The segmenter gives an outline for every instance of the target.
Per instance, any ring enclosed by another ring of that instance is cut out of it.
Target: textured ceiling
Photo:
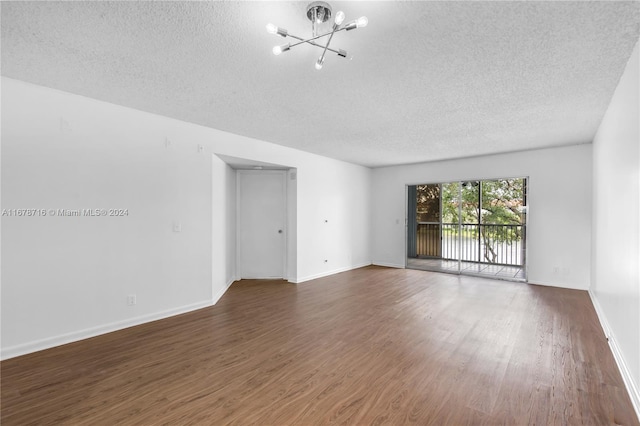
[[[348,20],[367,15],[369,27],[336,34],[331,46],[349,51],[347,60],[330,53],[321,72],[313,68],[320,49],[307,44],[275,57],[270,49],[284,40],[265,32],[265,23],[272,22],[301,37],[311,33],[303,2],[1,2],[1,75],[368,166],[391,165],[591,142],[640,33],[640,2],[332,2],[333,11],[344,10]]]

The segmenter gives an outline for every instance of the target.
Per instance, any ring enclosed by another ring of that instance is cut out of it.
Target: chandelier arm
[[[324,46],[324,49],[322,54],[319,60],[320,65],[322,65],[322,63],[324,60],[325,55],[327,50],[329,49],[329,45],[332,39],[332,38],[336,31],[337,27],[335,24],[327,42],[326,46]]]
[[[300,40],[304,42],[308,42],[329,35],[331,35],[338,32],[346,29],[346,27],[342,27],[334,31],[327,32],[327,33],[316,36],[306,39],[300,38],[302,37],[295,36],[291,34],[286,34],[287,36]],[[298,44],[300,43],[295,43]]]
[[[290,47],[291,48],[298,45],[303,43],[307,43],[320,48],[325,48],[325,46],[318,44],[311,40],[305,40],[299,37],[289,34],[290,37],[300,40],[299,42],[291,44]],[[337,50],[330,48],[327,47],[326,49],[332,52],[340,55],[341,52]]]

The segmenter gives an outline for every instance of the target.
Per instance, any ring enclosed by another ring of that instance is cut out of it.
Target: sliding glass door
[[[459,181],[408,186],[407,267],[419,269],[486,276],[521,281],[526,281],[526,232],[527,178],[509,178],[505,179]]]

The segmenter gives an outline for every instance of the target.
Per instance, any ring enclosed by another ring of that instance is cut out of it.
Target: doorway
[[[241,279],[269,279],[286,278],[287,240],[286,233],[287,215],[287,202],[286,171],[280,170],[238,170],[237,174],[238,242],[238,271]]]
[[[527,178],[507,178],[501,179],[448,182],[408,186],[407,239],[407,252],[406,267],[411,268],[453,273],[485,276],[516,281],[526,281]]]

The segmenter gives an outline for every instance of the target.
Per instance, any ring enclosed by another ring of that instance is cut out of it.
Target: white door
[[[286,251],[286,171],[244,171],[240,170],[238,174],[238,233],[239,265],[240,277],[245,279],[260,278],[284,278]]]

